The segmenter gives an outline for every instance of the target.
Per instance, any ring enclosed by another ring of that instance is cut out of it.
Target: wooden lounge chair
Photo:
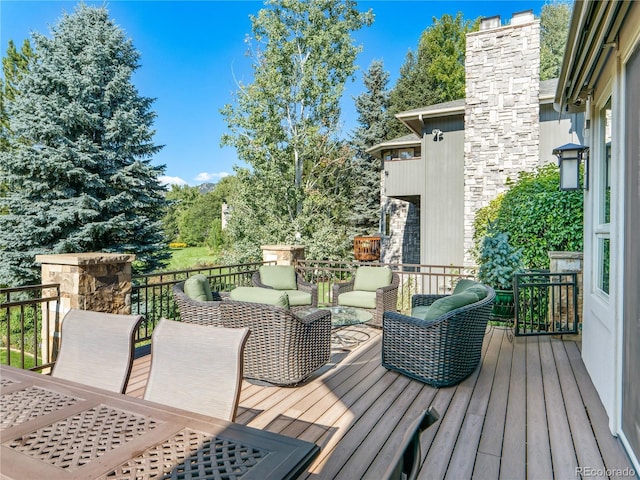
[[[72,309],[62,318],[60,348],[51,376],[78,382],[95,387],[117,392],[124,393],[131,372],[134,350],[134,336],[137,328],[143,317],[139,315],[125,315]]]
[[[249,332],[248,328],[239,328],[231,329],[179,322],[162,318],[154,330],[152,340],[152,352],[150,372],[144,395],[144,399],[206,415],[233,421],[235,417],[240,395],[242,377],[243,351]]]

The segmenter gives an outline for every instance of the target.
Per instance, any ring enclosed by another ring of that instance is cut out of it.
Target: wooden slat
[[[332,360],[304,384],[294,387],[274,387],[243,382],[237,422],[317,443],[322,449],[320,455],[301,478],[377,480],[386,469],[412,420],[424,409],[433,406],[440,414],[440,420],[423,434],[421,441],[423,463],[419,478],[476,478],[481,479],[574,478],[576,465],[592,468],[632,468],[621,445],[608,431],[608,418],[582,362],[578,343],[553,338],[513,337],[508,329],[490,328],[485,337],[481,368],[457,386],[437,389],[385,369],[380,364],[381,331],[365,327],[370,339],[346,351],[336,348],[332,353]],[[128,392],[143,393],[149,364],[148,357],[136,360]]]
[[[509,389],[500,472],[500,479],[521,480],[526,478],[526,407],[526,357],[527,339],[522,337],[515,337],[514,341]]]
[[[604,472],[605,467],[600,454],[588,416],[569,361],[564,346],[560,343],[553,346],[556,357],[556,364],[567,409],[567,416],[575,449],[578,465],[584,468],[593,468],[595,472]],[[594,478],[605,478],[605,476],[594,476]]]
[[[465,418],[463,422],[445,478],[452,480],[459,478],[471,478],[487,409],[495,374],[502,337],[499,333],[491,335],[490,345],[484,356],[483,363],[483,368],[479,370],[479,374],[469,404]],[[495,329],[490,332],[495,333]]]
[[[501,342],[498,361],[495,375],[479,445],[477,458],[473,473],[473,478],[483,479],[488,478],[498,478],[499,475],[507,407],[507,403],[509,395],[509,385],[511,372],[513,345],[506,329],[501,329]]]
[[[618,472],[623,474],[624,466],[628,464],[629,460],[621,445],[620,440],[612,435],[609,429],[609,419],[592,382],[589,377],[585,366],[581,358],[580,350],[575,342],[564,342],[565,350],[570,363],[585,407],[594,430],[594,433],[602,459],[606,466],[613,474],[610,478],[615,479],[629,477],[614,475]]]
[[[546,409],[554,475],[558,478],[571,478],[575,476],[577,471],[577,463],[567,416],[566,408],[573,408],[570,404],[566,406],[563,398],[552,349],[549,338],[541,338],[539,342],[545,399],[546,403],[553,406]]]
[[[550,454],[549,435],[546,414],[546,407],[543,387],[538,337],[533,337],[528,341],[526,373],[527,394],[526,413],[527,437],[527,477],[532,478],[553,478],[553,473]]]

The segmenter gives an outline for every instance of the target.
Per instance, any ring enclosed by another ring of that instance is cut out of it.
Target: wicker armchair
[[[222,301],[223,297],[228,297],[228,292],[212,292],[215,301],[201,301],[195,300],[187,296],[184,291],[184,281],[174,284],[173,291],[174,300],[178,307],[181,321],[185,322],[209,325],[214,325],[221,326],[220,321],[219,305]]]
[[[442,387],[457,384],[472,373],[480,362],[482,346],[487,322],[490,316],[495,294],[493,288],[487,287],[488,293],[484,299],[446,313],[432,321],[428,321],[394,312],[385,312],[383,320],[382,364],[385,368],[394,370],[435,387]],[[413,295],[412,300],[412,308],[421,305],[429,305],[445,295]]]
[[[298,291],[309,293],[311,296],[311,300],[310,304],[293,306],[291,310],[304,309],[311,307],[317,307],[318,303],[318,289],[317,285],[306,282],[300,274],[296,272],[295,275],[296,286]],[[260,271],[256,271],[252,276],[252,282],[253,286],[262,288],[273,289],[272,286],[262,283]]]
[[[367,324],[377,327],[382,327],[383,313],[386,311],[397,311],[397,297],[400,279],[398,273],[393,273],[391,284],[387,286],[378,288],[375,293],[375,303],[376,307],[372,309],[363,308],[372,313],[373,317]],[[332,305],[335,306],[341,305],[339,297],[341,294],[354,291],[355,276],[348,282],[334,284],[332,288]]]
[[[331,315],[329,311],[321,310],[300,318],[287,309],[266,304],[226,300],[219,305],[222,326],[229,328],[249,328],[250,334],[244,350],[244,377],[267,382],[276,385],[295,385],[305,380],[314,371],[329,362],[331,346]]]

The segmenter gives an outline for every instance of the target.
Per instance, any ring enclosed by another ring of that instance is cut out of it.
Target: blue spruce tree
[[[153,269],[168,257],[161,221],[165,206],[164,189],[157,179],[164,171],[164,166],[152,166],[151,159],[162,147],[153,143],[155,113],[151,109],[153,100],[139,95],[131,80],[132,75],[138,67],[139,54],[131,42],[109,17],[107,10],[81,4],[73,14],[63,16],[51,32],[50,38],[34,33],[35,54],[17,88],[19,93],[5,105],[12,129],[11,145],[8,151],[0,153],[0,170],[9,192],[0,201],[8,213],[0,216],[0,283],[13,286],[39,282],[39,270],[34,264],[36,254],[100,251],[136,254],[136,267],[144,271]]]

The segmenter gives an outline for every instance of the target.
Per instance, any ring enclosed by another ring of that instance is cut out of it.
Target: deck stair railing
[[[548,271],[525,271],[514,276],[515,332],[516,336],[578,334],[578,322],[579,324],[577,273],[552,273]]]

